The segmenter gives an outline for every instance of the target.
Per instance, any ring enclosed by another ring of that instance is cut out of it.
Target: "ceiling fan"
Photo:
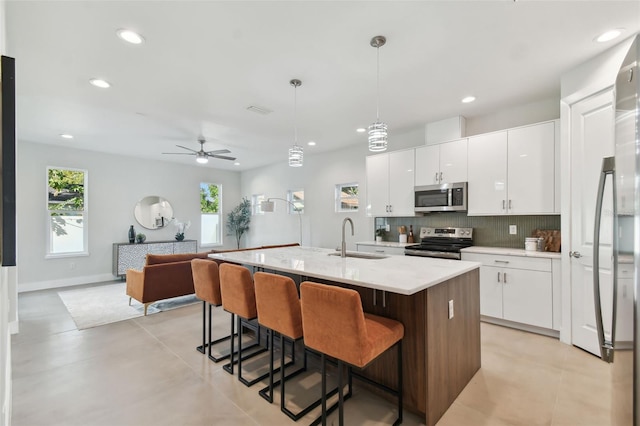
[[[213,151],[205,151],[203,147],[206,140],[201,136],[197,139],[201,146],[199,151],[194,150],[190,148],[179,145],[175,145],[178,147],[192,152],[168,153],[163,153],[161,154],[182,155],[195,155],[198,163],[204,164],[208,162],[209,157],[227,160],[231,160],[232,161],[236,159],[235,157],[224,156],[218,154],[223,154],[230,153],[230,151],[226,149],[217,150]]]

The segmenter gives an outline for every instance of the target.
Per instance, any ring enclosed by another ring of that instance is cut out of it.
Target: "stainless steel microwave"
[[[414,205],[416,213],[451,211],[467,211],[467,182],[461,182],[459,183],[451,183],[423,186],[416,186],[414,190]]]

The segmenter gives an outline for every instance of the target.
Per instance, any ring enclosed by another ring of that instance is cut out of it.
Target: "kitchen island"
[[[402,321],[406,329],[403,344],[404,408],[424,415],[426,425],[432,426],[438,421],[480,367],[480,338],[479,263],[451,260],[405,256],[371,256],[367,258],[335,256],[336,250],[308,247],[288,247],[209,254],[212,258],[265,270],[296,275],[305,280],[328,283],[357,290],[360,294],[365,311]],[[366,375],[391,387],[396,384],[396,369],[388,367],[396,364],[396,353],[390,350],[363,370]],[[353,256],[363,255],[354,251]]]

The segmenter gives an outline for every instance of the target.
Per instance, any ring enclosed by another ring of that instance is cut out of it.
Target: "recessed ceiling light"
[[[235,162],[234,164],[235,166],[239,166],[241,164],[239,162]]]
[[[364,128],[359,128],[355,130],[359,133],[363,133],[367,130]]]
[[[73,139],[73,135],[69,134],[64,133],[66,134],[62,134],[58,135],[62,138],[67,139]]]
[[[477,99],[473,96],[467,96],[460,101],[463,103],[470,103],[475,101]]]
[[[144,38],[142,36],[135,32],[130,30],[124,29],[120,29],[118,30],[117,31],[117,35],[123,40],[129,43],[134,44],[140,44],[144,42]]]
[[[101,88],[107,88],[111,87],[111,84],[104,80],[94,78],[90,80],[90,83],[95,86]]]
[[[315,146],[316,144],[316,142],[314,141],[309,141],[308,144],[310,146]]]
[[[610,41],[616,38],[621,34],[623,29],[621,28],[617,28],[619,29],[613,29],[605,32],[598,36],[595,40],[597,42],[605,42]]]

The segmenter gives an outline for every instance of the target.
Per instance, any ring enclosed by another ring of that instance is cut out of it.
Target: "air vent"
[[[267,115],[273,112],[273,111],[266,108],[254,105],[249,105],[251,106],[247,107],[247,110],[260,114],[265,115]]]

